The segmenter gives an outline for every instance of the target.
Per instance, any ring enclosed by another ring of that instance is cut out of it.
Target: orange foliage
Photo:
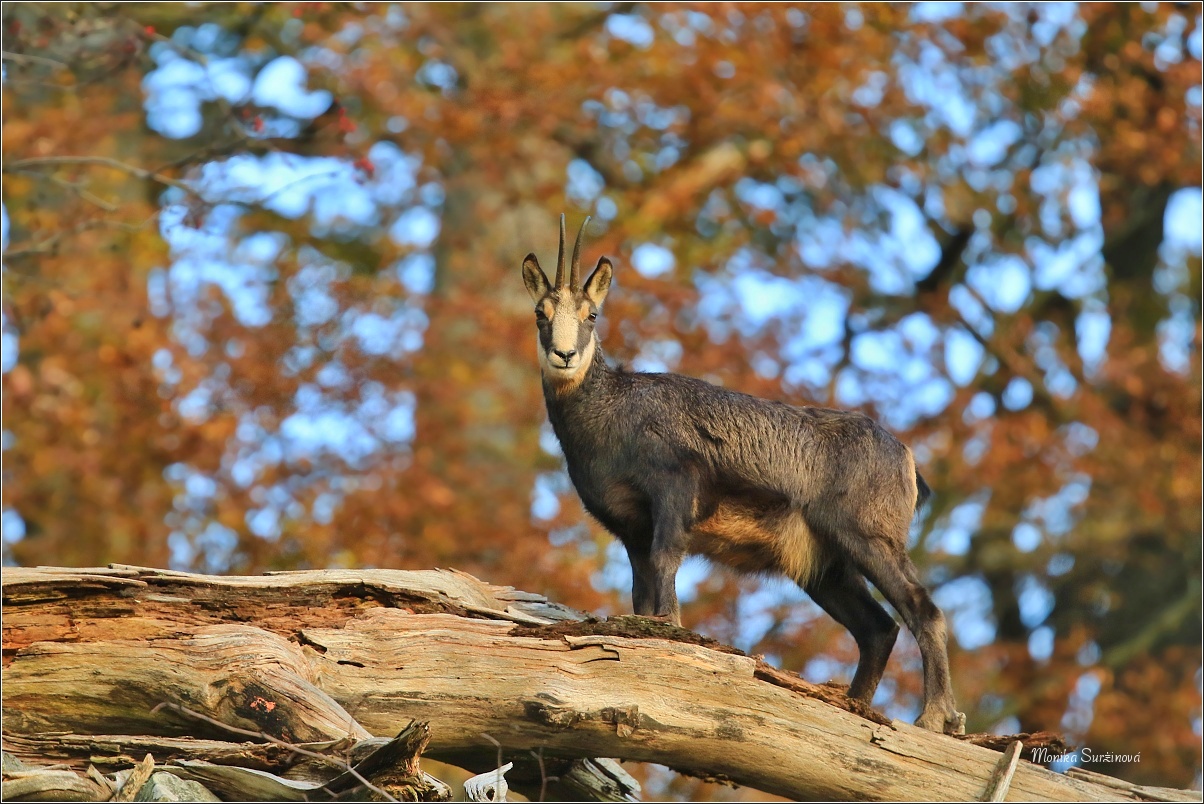
[[[1107,771],[1148,783],[1185,786],[1200,776],[1200,255],[1158,254],[1171,193],[1200,183],[1199,60],[1184,43],[1196,21],[1171,4],[1085,4],[1063,25],[1043,11],[974,6],[940,21],[902,5],[667,4],[616,11],[578,5],[234,5],[5,6],[4,203],[9,223],[2,312],[20,355],[4,376],[4,507],[24,521],[24,537],[5,533],[6,561],[76,565],[122,562],[245,572],[318,566],[455,567],[590,610],[623,611],[626,591],[603,579],[611,539],[587,520],[540,436],[545,417],[519,258],[552,250],[557,213],[596,217],[588,255],[609,254],[619,267],[602,334],[609,356],[628,362],[667,342],[670,368],[797,404],[859,404],[878,416],[913,410],[898,421],[937,496],[921,525],[915,557],[938,588],[974,578],[986,601],[944,600],[990,632],[972,650],[952,646],[954,684],[975,728],[1071,729],[1073,740],[1143,758]],[[766,635],[750,632],[735,595],[756,585],[713,574],[683,610],[688,624],[778,658],[788,667],[852,668],[856,646],[828,620],[797,616],[798,606],[769,606]],[[824,321],[810,306],[754,321],[740,304],[704,304],[706,279],[730,289],[740,273],[826,283],[850,308],[827,351],[798,354],[791,345]],[[853,352],[860,335],[900,332],[918,314],[940,337],[909,346],[949,392],[940,410],[915,412],[916,389],[885,384]],[[1095,231],[1102,286],[1073,293],[1034,279],[1050,250]],[[281,55],[301,60],[303,93],[330,92],[330,108],[302,115],[250,83]],[[173,134],[157,116],[163,66],[173,59],[191,72],[195,126]],[[882,696],[893,713],[906,714],[919,697],[916,647],[901,639]],[[320,160],[342,178],[277,189],[267,168],[240,183],[229,177],[249,164],[300,167]],[[1098,187],[1099,221],[1075,219],[1067,188],[1039,189],[1084,165]],[[1014,307],[986,300],[1005,258],[1020,261],[1030,289]],[[924,219],[910,239],[858,246],[855,235],[891,235],[893,192]],[[953,382],[944,344],[960,332],[984,352],[970,379]],[[968,158],[971,140],[1001,122],[1018,132],[993,161]],[[675,259],[664,274],[643,275],[630,264],[641,243],[666,247]],[[983,507],[964,548],[946,547],[953,514],[976,499]],[[431,244],[390,227],[410,211],[428,210],[439,226]],[[928,276],[908,274],[907,254],[924,236],[945,250]],[[1085,725],[1069,716],[1082,675],[1104,679]],[[1101,359],[1088,360],[1081,344],[1090,315],[1108,319]],[[731,792],[690,780],[660,781],[664,795],[722,797]],[[1185,363],[1167,358],[1166,331],[1191,319]],[[560,505],[547,520],[531,514],[537,483]],[[1035,584],[1053,600],[1037,622],[1023,590]],[[248,93],[228,92],[217,66],[246,74]],[[355,327],[394,327],[384,348]],[[362,430],[346,430],[320,412],[341,411]],[[356,217],[354,187],[368,196],[372,212]],[[904,276],[902,292],[881,285],[889,272]],[[281,207],[281,197],[307,197],[305,209]],[[1039,534],[1021,550],[1018,525]],[[821,259],[798,247],[816,237]],[[850,402],[848,386],[872,389]]]

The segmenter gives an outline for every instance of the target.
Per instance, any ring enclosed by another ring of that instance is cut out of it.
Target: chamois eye
[[[598,314],[596,313],[590,313],[588,317],[591,322],[596,321]]]
[[[536,308],[534,312],[537,320],[542,320],[546,319],[546,315],[542,308]]]

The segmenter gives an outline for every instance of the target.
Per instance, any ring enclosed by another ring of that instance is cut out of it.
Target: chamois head
[[[591,365],[596,349],[595,321],[611,284],[613,270],[611,262],[605,257],[600,258],[595,269],[582,286],[580,279],[580,251],[585,228],[591,218],[586,218],[576,239],[567,276],[565,270],[565,219],[562,213],[560,221],[560,238],[555,286],[551,284],[532,253],[523,260],[522,270],[525,285],[535,304],[535,316],[538,329],[539,358],[544,377],[558,391],[570,390],[580,383]]]

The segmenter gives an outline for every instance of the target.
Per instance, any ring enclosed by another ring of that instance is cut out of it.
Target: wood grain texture
[[[157,739],[230,739],[178,714],[150,712],[159,702],[173,702],[239,727],[305,743],[395,735],[411,721],[430,721],[429,757],[456,762],[472,756],[496,757],[493,738],[508,752],[541,749],[551,757],[612,757],[661,763],[690,774],[727,780],[796,799],[976,800],[982,797],[1001,755],[993,750],[862,712],[829,687],[818,687],[664,623],[631,617],[599,622],[535,596],[450,571],[315,571],[251,577],[215,577],[128,567],[95,569],[3,569],[3,684],[5,748],[23,757],[55,732],[78,735],[136,736],[122,751],[140,751]],[[1008,791],[1008,800],[1139,800],[1141,793],[1061,775],[1022,760]]]

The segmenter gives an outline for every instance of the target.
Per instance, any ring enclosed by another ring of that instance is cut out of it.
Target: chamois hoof
[[[938,712],[930,714],[924,713],[915,721],[915,725],[930,731],[952,735],[964,735],[966,717],[964,713],[954,711],[951,716],[945,716]]]

